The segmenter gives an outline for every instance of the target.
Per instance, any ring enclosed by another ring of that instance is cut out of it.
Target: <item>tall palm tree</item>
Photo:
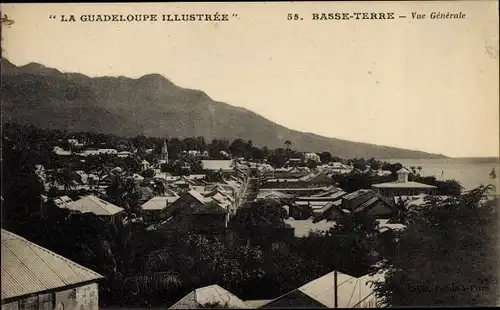
[[[107,189],[107,195],[109,200],[113,203],[127,210],[130,215],[136,211],[138,206],[138,203],[141,197],[141,194],[138,189],[137,183],[131,178],[124,178],[119,175],[115,175],[111,185]]]
[[[419,175],[420,175],[422,170],[423,170],[422,166],[418,166],[417,169],[419,171]]]
[[[413,174],[416,174],[416,167],[414,166],[410,166],[410,169]]]
[[[154,178],[153,190],[154,194],[160,196],[165,194],[166,192],[166,187],[165,183],[163,179],[157,179],[159,178],[155,179]]]
[[[65,191],[69,191],[75,188],[75,185],[72,171],[69,169],[65,168],[63,169],[57,170],[53,176],[52,175],[52,180],[53,184],[58,184],[62,185]]]
[[[290,140],[286,140],[284,144],[285,144],[286,148],[286,149],[290,149],[290,148],[292,144]]]

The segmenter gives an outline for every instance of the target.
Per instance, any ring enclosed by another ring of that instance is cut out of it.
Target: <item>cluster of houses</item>
[[[91,213],[101,218],[118,219],[125,221],[141,221],[151,225],[151,229],[167,229],[178,226],[181,219],[185,219],[188,212],[190,220],[189,228],[205,227],[209,217],[214,227],[227,227],[230,216],[235,214],[238,207],[244,202],[250,170],[249,166],[236,160],[218,160],[202,159],[207,157],[206,152],[185,151],[188,156],[194,156],[201,160],[205,172],[214,174],[218,176],[217,180],[207,180],[206,173],[200,174],[174,175],[161,171],[161,165],[169,163],[168,144],[164,143],[159,157],[153,164],[144,159],[140,163],[140,171],[131,172],[118,166],[114,167],[99,167],[94,171],[87,173],[82,170],[71,171],[73,177],[69,185],[59,179],[56,171],[47,170],[41,165],[36,166],[36,173],[44,184],[47,192],[52,188],[79,193],[82,190],[88,194],[74,201],[66,195],[49,199],[44,197],[47,208],[54,207],[68,210],[76,214]],[[132,179],[137,185],[140,196],[137,208],[132,215],[123,208],[104,200],[106,190],[117,176],[123,179]],[[80,145],[79,152],[75,155],[86,156],[105,154],[119,157],[126,154],[112,149],[87,150],[76,140],[70,140],[70,145],[75,146]],[[66,151],[56,146],[53,152],[58,156],[66,156],[73,151]],[[152,174],[145,177],[144,171],[148,171]]]
[[[159,172],[150,179],[151,186],[139,186],[138,190],[141,197],[138,203],[139,210],[134,215],[134,220],[143,222],[151,225],[151,229],[166,229],[177,226],[180,220],[185,218],[188,213],[190,217],[190,229],[207,228],[207,224],[209,222],[220,228],[227,227],[230,216],[235,214],[237,209],[243,201],[243,196],[246,190],[247,178],[245,172],[235,167],[231,167],[231,172],[224,175],[219,182],[205,182],[205,175],[173,176],[166,173]],[[45,200],[48,208],[52,206],[70,211],[77,214],[91,213],[101,218],[107,218],[111,220],[120,219],[124,221],[131,221],[129,212],[122,207],[113,204],[93,194],[87,194],[74,201],[67,195]],[[218,165],[212,165],[212,169],[229,166],[234,161],[218,161]],[[162,186],[161,190],[155,190],[154,186]],[[108,185],[100,184],[104,190]],[[207,218],[212,219],[207,222]]]
[[[405,229],[404,225],[397,222],[399,215],[409,207],[415,207],[423,204],[426,196],[435,194],[435,186],[408,181],[409,172],[405,167],[398,171],[398,179],[393,182],[375,184],[370,188],[347,193],[333,182],[332,174],[349,174],[356,168],[337,162],[309,168],[301,164],[303,159],[290,158],[283,168],[278,168],[266,163],[256,163],[238,159],[210,160],[207,153],[186,151],[187,156],[194,156],[202,160],[204,174],[173,175],[161,171],[160,164],[169,162],[168,150],[165,142],[162,148],[159,160],[153,164],[145,160],[140,163],[141,171],[151,170],[153,175],[146,177],[138,173],[130,173],[119,167],[111,167],[88,173],[79,170],[75,171],[78,180],[70,187],[76,190],[85,189],[94,191],[72,200],[68,195],[44,199],[47,206],[67,210],[74,214],[92,214],[102,219],[127,222],[140,221],[148,225],[148,229],[166,231],[182,229],[192,231],[210,231],[225,230],[231,218],[241,206],[251,207],[255,203],[263,203],[286,210],[286,221],[292,229],[294,237],[303,237],[312,231],[324,231],[334,226],[339,218],[355,214],[374,216],[379,222],[381,231]],[[94,272],[10,232],[2,230],[2,309],[98,309],[98,297],[97,283],[102,277]],[[368,275],[358,278],[335,271],[326,275],[273,300],[244,301],[217,285],[201,288],[190,293],[170,308],[198,308],[210,304],[224,304],[232,308],[340,307],[377,307],[377,302],[369,281],[380,280],[383,275]],[[140,196],[137,215],[101,198],[115,175],[131,179],[138,184]],[[131,152],[119,152],[113,149],[82,150],[84,145],[73,139],[70,144],[81,151],[76,155],[84,157],[100,154],[106,154],[121,157],[131,156]],[[55,183],[43,166],[36,166],[36,173],[47,188],[64,185]],[[59,156],[67,156],[75,153],[55,146],[54,153]],[[320,162],[318,154],[306,153],[307,160]],[[216,181],[206,179],[208,173],[219,176]],[[370,171],[381,176],[390,174],[390,171]]]
[[[53,151],[57,156],[68,156],[73,155],[81,157],[85,157],[99,155],[113,155],[124,158],[132,156],[138,152],[137,148],[132,151],[124,150],[119,151],[119,150],[112,148],[91,148],[85,143],[81,143],[76,139],[68,139],[67,143],[71,146],[69,150],[63,148],[59,146],[54,146]],[[207,150],[203,151],[195,150],[183,150],[180,155],[195,157],[202,159],[209,159],[209,153]],[[169,157],[168,154],[168,150],[166,140],[162,146],[160,160],[167,162]],[[221,150],[220,154],[222,158],[229,159],[231,154]],[[146,149],[143,151],[147,154],[151,154],[155,149]],[[130,148],[127,146],[122,146],[122,148]]]
[[[374,184],[370,189],[361,189],[351,193],[347,193],[334,184],[331,177],[333,173],[343,173],[339,171],[333,172],[331,171],[341,165],[324,165],[312,171],[306,168],[292,167],[294,168],[275,170],[277,174],[264,173],[259,178],[260,188],[257,194],[256,201],[262,201],[285,209],[288,215],[287,223],[295,229],[295,237],[304,237],[311,231],[324,231],[334,226],[337,220],[342,217],[347,217],[353,214],[374,216],[379,222],[381,230],[392,229],[403,229],[404,225],[396,223],[400,217],[409,207],[422,206],[427,196],[435,196],[436,187],[408,180],[409,170],[405,168],[397,171],[398,179],[393,182]],[[349,167],[341,166],[342,170],[348,170]],[[443,195],[440,199],[447,199]]]

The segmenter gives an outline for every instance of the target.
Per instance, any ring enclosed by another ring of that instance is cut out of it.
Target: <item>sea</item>
[[[382,161],[386,161],[390,163],[399,163],[408,169],[412,166],[418,167],[422,167],[421,176],[433,176],[440,180],[446,180],[453,179],[461,183],[465,190],[470,190],[482,185],[486,185],[490,184],[495,186],[495,193],[500,195],[500,158],[445,158],[441,159],[382,159]],[[489,173],[494,169],[497,176],[495,179],[491,178]]]

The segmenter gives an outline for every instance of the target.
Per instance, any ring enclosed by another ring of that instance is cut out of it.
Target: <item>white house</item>
[[[402,196],[413,196],[421,194],[430,194],[434,196],[436,187],[431,185],[421,183],[408,180],[409,173],[409,169],[403,168],[396,172],[398,176],[397,181],[393,182],[381,183],[377,184],[373,184],[372,187],[377,193],[383,195],[387,197]]]
[[[305,153],[304,156],[305,160],[308,161],[321,162],[320,157],[318,154],[314,153]]]

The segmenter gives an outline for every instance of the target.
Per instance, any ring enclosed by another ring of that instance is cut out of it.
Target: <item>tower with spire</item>
[[[167,165],[168,163],[168,151],[167,142],[168,141],[164,140],[164,143],[161,149],[161,154],[160,158],[162,161],[166,161]]]

